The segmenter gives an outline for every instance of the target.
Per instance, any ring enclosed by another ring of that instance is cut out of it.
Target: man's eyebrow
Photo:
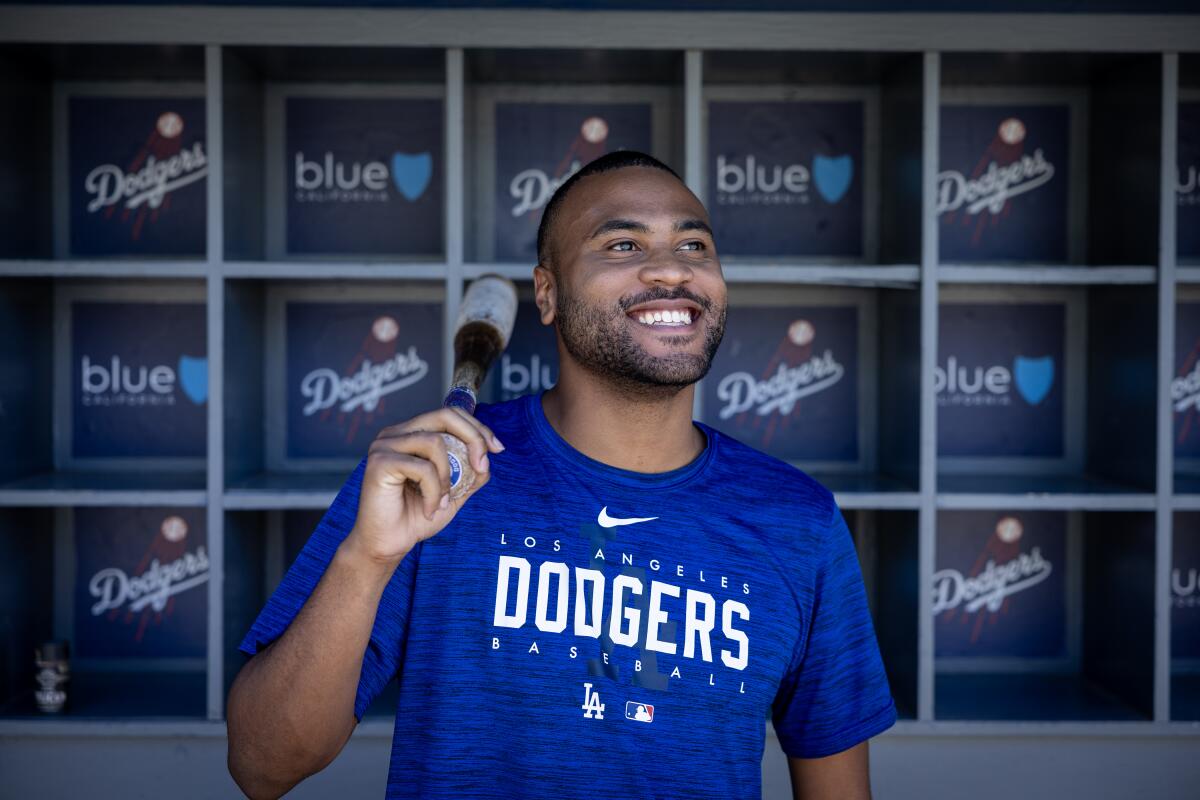
[[[588,238],[593,239],[614,231],[630,231],[645,234],[649,234],[649,228],[643,223],[631,220],[618,218],[607,220],[596,228]]]
[[[675,228],[675,232],[681,232],[697,230],[702,231],[712,237],[713,233],[709,225],[701,219],[694,219],[682,220],[676,223]]]

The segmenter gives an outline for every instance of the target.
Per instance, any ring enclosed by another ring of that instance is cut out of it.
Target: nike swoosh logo
[[[606,528],[640,523],[658,519],[658,517],[638,518],[615,518],[608,515],[606,505],[599,513],[597,521],[600,526]]]

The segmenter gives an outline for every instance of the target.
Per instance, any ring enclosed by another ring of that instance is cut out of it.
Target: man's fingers
[[[398,485],[402,486],[410,482],[416,485],[420,493],[424,517],[431,520],[441,505],[442,498],[447,495],[442,489],[442,483],[437,470],[432,462],[427,459],[386,448],[374,448],[368,458]]]
[[[381,448],[407,455],[417,455],[431,462],[437,471],[439,480],[443,493],[448,493],[450,488],[450,469],[445,442],[440,433],[425,431],[414,431],[414,432],[386,438],[377,438],[370,447],[370,451]]]
[[[379,434],[379,438],[391,438],[418,431],[445,431],[455,436],[467,446],[471,462],[477,472],[488,471],[486,452],[499,442],[489,429],[470,415],[457,409],[443,408],[414,417],[403,423],[386,428]],[[504,446],[500,445],[496,452]]]

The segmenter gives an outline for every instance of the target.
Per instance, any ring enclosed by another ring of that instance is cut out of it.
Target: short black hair
[[[684,183],[678,174],[663,162],[646,153],[630,150],[618,150],[603,155],[587,164],[558,187],[545,207],[539,226],[537,236],[537,253],[538,263],[544,266],[550,266],[547,262],[547,249],[549,232],[561,206],[570,192],[579,181],[588,176],[600,173],[630,167],[648,167],[665,171]]]

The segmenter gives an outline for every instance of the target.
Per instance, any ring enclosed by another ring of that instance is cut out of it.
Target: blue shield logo
[[[1030,358],[1022,356],[1016,356],[1014,362],[1014,375],[1017,388],[1022,397],[1031,405],[1038,405],[1046,396],[1052,387],[1054,376],[1054,362],[1052,356],[1046,356],[1038,358]]]
[[[813,176],[818,191],[825,201],[831,204],[836,204],[848,191],[853,174],[853,161],[850,155],[831,157],[815,155],[813,165]]]
[[[188,398],[198,405],[202,404],[206,401],[208,394],[207,358],[181,355],[178,364],[178,370],[181,387]]]
[[[430,153],[409,154],[395,151],[392,156],[392,174],[393,182],[406,199],[413,202],[423,194],[429,183],[432,173],[432,157]]]

